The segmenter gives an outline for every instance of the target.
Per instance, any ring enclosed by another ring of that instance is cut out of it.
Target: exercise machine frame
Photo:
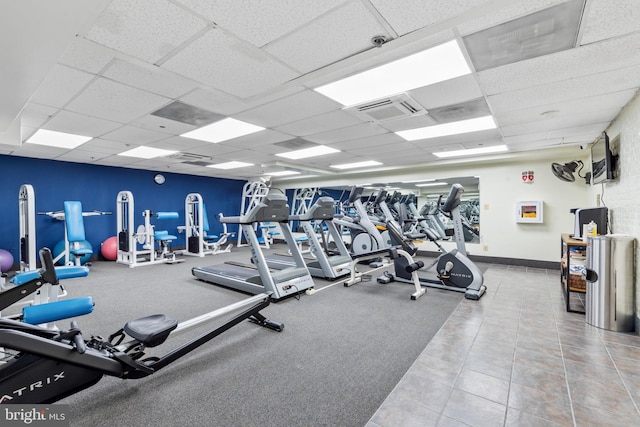
[[[277,300],[303,292],[314,287],[315,285],[288,225],[289,208],[286,196],[278,190],[272,190],[245,215],[220,218],[221,221],[234,224],[239,224],[247,239],[251,254],[251,264],[246,264],[228,261],[221,264],[204,267],[192,267],[192,274],[200,280],[253,294],[268,292],[272,293],[272,299]],[[273,222],[279,223],[286,243],[293,260],[293,265],[278,271],[270,269],[264,255],[253,225],[267,220]]]
[[[227,243],[229,238],[234,236],[234,232],[228,232],[226,223],[222,222],[223,231],[219,236],[207,235],[208,230],[205,205],[201,194],[197,193],[189,193],[185,199],[185,226],[178,229],[184,229],[185,235],[186,249],[180,253],[184,255],[203,257],[210,254],[229,253],[234,244]]]
[[[447,252],[437,241],[437,237],[427,230],[426,237],[436,245],[441,253],[431,264],[425,267],[424,262],[418,261],[413,264],[401,258],[394,259],[394,274],[387,272],[378,280],[382,282],[397,280],[407,282],[411,282],[413,278],[412,271],[418,270],[426,274],[419,277],[420,282],[426,286],[465,293],[465,298],[478,301],[487,290],[482,272],[467,256],[459,207],[460,197],[464,190],[461,184],[453,184],[442,208],[445,212],[450,213],[454,230],[454,235],[457,247]],[[405,238],[400,231],[391,225],[389,229],[393,244]],[[435,275],[428,271],[436,265]]]
[[[139,225],[134,231],[135,223],[134,217],[135,209],[134,197],[132,191],[119,191],[116,201],[117,209],[117,227],[118,249],[116,262],[127,265],[131,268],[145,265],[177,263],[185,260],[177,259],[174,252],[169,252],[167,244],[164,240],[160,240],[160,249],[156,250],[155,226],[151,222],[152,217],[163,219],[178,219],[178,214],[174,212],[154,212],[145,209],[142,214],[144,218],[144,225]],[[173,241],[176,237],[167,234],[163,235]],[[143,245],[142,250],[137,245]]]

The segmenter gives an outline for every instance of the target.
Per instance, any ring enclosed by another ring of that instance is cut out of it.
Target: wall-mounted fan
[[[553,174],[561,180],[568,182],[574,182],[575,180],[574,173],[577,173],[578,176],[585,179],[586,183],[589,184],[590,178],[590,173],[585,174],[583,177],[580,173],[584,166],[583,162],[579,160],[574,160],[564,164],[556,163],[555,162],[551,164]]]

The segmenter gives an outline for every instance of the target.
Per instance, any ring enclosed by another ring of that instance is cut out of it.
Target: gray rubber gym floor
[[[73,426],[206,426],[364,426],[407,371],[463,298],[461,293],[431,289],[417,301],[411,301],[412,285],[396,283],[381,285],[374,280],[381,272],[376,272],[369,281],[348,288],[317,279],[316,293],[274,303],[262,311],[267,318],[286,324],[281,334],[246,321],[150,377],[139,380],[123,380],[107,376],[95,386],[60,401],[71,406],[70,420]],[[199,281],[191,275],[191,267],[212,265],[227,260],[249,262],[248,248],[233,248],[231,253],[200,258],[188,257],[180,264],[143,266],[132,269],[113,262],[94,262],[87,278],[68,280],[65,284],[70,296],[92,295],[96,304],[94,313],[77,319],[86,339],[93,334],[107,336],[122,327],[126,321],[156,313],[164,313],[179,320],[185,320],[249,297],[242,293]],[[192,332],[180,335],[151,350],[156,356],[170,350],[207,329],[203,325]]]

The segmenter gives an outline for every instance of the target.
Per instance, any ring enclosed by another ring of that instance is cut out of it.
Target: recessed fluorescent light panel
[[[380,98],[469,74],[471,71],[464,57],[456,40],[448,42],[392,62],[314,89],[316,91],[346,106],[357,104],[367,101]]]
[[[178,152],[177,150],[168,150],[162,149],[143,146],[140,146],[135,148],[118,154],[118,155],[123,156],[140,158],[145,159],[149,159],[159,157],[166,156],[174,154]]]
[[[429,183],[415,184],[415,186],[420,187],[431,187],[448,185],[448,183],[446,182],[431,182]]]
[[[496,128],[496,124],[492,116],[486,116],[477,118],[431,126],[395,132],[399,136],[408,141],[411,141],[461,134]]]
[[[217,143],[264,130],[266,128],[231,118],[227,118],[211,124],[180,135],[187,138],[200,140],[213,143]]]
[[[306,158],[319,156],[329,154],[340,152],[341,151],[324,145],[318,145],[313,147],[282,153],[275,155],[282,157],[290,159],[295,160]]]
[[[281,177],[286,176],[297,175],[301,173],[297,171],[284,170],[286,171],[279,171],[275,172],[265,173],[266,176],[270,176]]]
[[[469,155],[473,155],[495,153],[504,152],[508,151],[507,146],[505,145],[499,145],[495,146],[471,149],[450,151],[440,152],[435,152],[432,154],[440,158],[456,157]]]
[[[437,180],[434,178],[432,179],[422,179],[416,180],[402,181],[403,184],[410,183],[418,183],[433,182]]]
[[[255,164],[237,161],[230,161],[228,162],[216,164],[208,165],[208,167],[213,168],[226,170],[240,168],[245,167],[252,166]]]
[[[71,149],[75,148],[92,139],[92,137],[83,136],[72,134],[41,129],[39,129],[25,142],[29,143],[62,148]]]
[[[377,161],[363,161],[361,162],[349,163],[347,164],[331,165],[332,168],[344,170],[342,169],[349,169],[365,167],[382,165],[382,163]]]

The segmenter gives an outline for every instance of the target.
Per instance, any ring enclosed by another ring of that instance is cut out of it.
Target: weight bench
[[[80,266],[66,266],[64,267],[55,267],[56,279],[43,275],[44,270],[34,270],[16,274],[10,281],[16,286],[0,294],[0,310],[7,308],[27,296],[41,289],[47,284],[58,285],[58,279],[85,277],[90,273],[88,267]],[[23,307],[22,313],[19,317],[23,322],[31,324],[43,324],[91,313],[94,306],[92,298],[88,296],[61,301],[51,302]],[[45,262],[43,258],[43,251],[47,251],[49,258],[48,262],[53,263],[50,251],[46,248],[41,251],[41,259]]]

